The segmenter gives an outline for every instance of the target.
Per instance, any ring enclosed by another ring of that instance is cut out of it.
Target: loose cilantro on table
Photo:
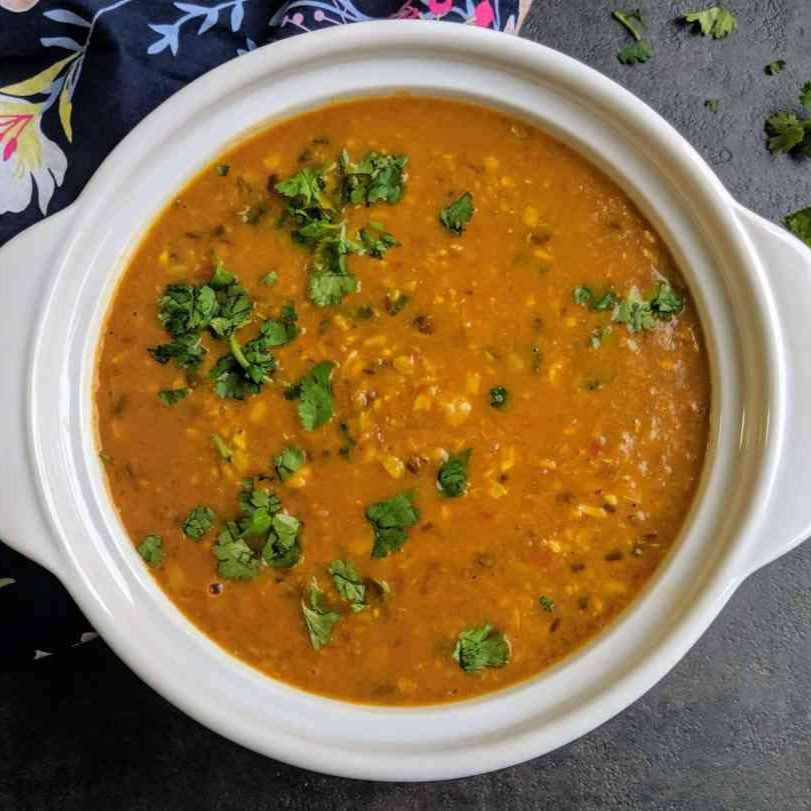
[[[451,454],[447,460],[440,467],[437,478],[437,485],[440,491],[447,497],[456,498],[462,496],[467,489],[469,477],[469,465],[472,449],[467,448],[455,454]]]
[[[552,613],[555,609],[555,603],[551,599],[544,595],[539,598],[539,603],[542,609],[547,612]]]
[[[306,457],[305,452],[299,447],[294,445],[286,448],[278,455],[274,458],[273,463],[280,480],[284,482],[288,479],[304,464]]]
[[[197,506],[191,512],[183,524],[183,531],[186,536],[195,540],[199,540],[214,526],[215,518],[215,513],[210,507],[204,506]]]
[[[327,571],[331,576],[336,589],[342,598],[350,605],[350,609],[356,613],[366,609],[365,594],[366,588],[360,575],[350,561],[335,560],[328,566]]]
[[[157,395],[158,399],[165,405],[170,406],[174,405],[189,395],[191,391],[189,388],[180,388],[178,389],[168,389],[160,390]]]
[[[617,52],[617,58],[622,64],[629,65],[648,62],[652,56],[652,47],[643,40],[629,44]]]
[[[510,653],[510,646],[504,634],[500,632],[495,631],[491,625],[487,624],[482,626],[468,628],[460,633],[453,652],[453,657],[465,672],[472,674],[480,673],[484,668],[500,668],[507,663]]]
[[[785,69],[786,65],[786,60],[779,59],[770,63],[765,67],[765,71],[768,75],[773,76],[777,75]]]
[[[648,61],[652,55],[651,45],[645,41],[642,34],[645,25],[641,11],[637,9],[630,11],[613,10],[612,15],[633,37],[634,42],[621,49],[617,54],[618,60],[624,64],[643,63]]]
[[[811,155],[811,118],[807,116],[811,108],[811,82],[806,82],[801,89],[799,100],[804,109],[802,119],[798,116],[797,112],[790,110],[775,113],[767,119],[765,127],[768,137],[768,148],[773,153],[796,153],[807,157]]]
[[[475,212],[472,195],[468,192],[465,192],[453,202],[441,210],[439,214],[439,220],[441,225],[450,232],[457,235],[461,235]]]
[[[811,207],[806,207],[790,214],[785,217],[784,222],[790,231],[810,247],[811,247]]]
[[[161,537],[155,534],[149,534],[144,538],[142,542],[137,548],[139,554],[149,565],[160,565],[163,560],[163,550]]]
[[[365,512],[367,520],[372,526],[374,533],[374,539],[371,557],[376,558],[385,557],[401,548],[408,538],[407,528],[413,526],[419,521],[420,513],[413,505],[414,491],[404,491],[388,499],[369,505]]]
[[[682,19],[688,24],[697,26],[703,36],[710,36],[717,40],[727,37],[737,26],[737,21],[732,12],[720,5],[714,5],[704,10],[689,12],[682,15]]]
[[[341,191],[343,201],[355,205],[372,205],[378,202],[384,202],[394,205],[401,199],[406,184],[405,168],[409,160],[407,155],[389,155],[370,150],[359,162],[353,162],[345,149],[339,157],[338,163],[341,174]]]
[[[502,386],[497,386],[490,389],[489,396],[490,405],[494,408],[501,409],[505,407],[509,398],[509,393],[506,387]]]
[[[721,103],[719,99],[709,99],[704,102],[705,107],[707,107],[712,113],[716,113],[719,111]]]
[[[374,223],[370,223],[369,225],[360,229],[358,233],[358,241],[362,247],[364,253],[378,259],[382,259],[390,248],[401,246],[401,243],[385,230],[384,226]]]
[[[333,415],[333,395],[331,381],[331,376],[336,364],[330,361],[323,361],[314,365],[309,373],[297,384],[289,388],[285,393],[287,399],[299,399],[298,412],[301,423],[306,431],[311,431],[329,422]]]
[[[311,585],[307,590],[306,596],[301,603],[301,609],[312,647],[316,651],[328,643],[335,627],[342,619],[341,615],[328,610],[325,604],[325,595],[314,579]]]
[[[232,451],[220,434],[215,433],[211,435],[211,440],[223,461],[230,462],[232,461]]]

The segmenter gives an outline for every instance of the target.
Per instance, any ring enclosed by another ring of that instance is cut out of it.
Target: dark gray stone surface
[[[787,808],[811,808],[811,545],[799,549],[746,581],[710,630],[673,672],[631,708],[590,735],[544,758],[502,772],[461,781],[422,785],[388,785],[327,778],[264,759],[217,737],[181,714],[144,685],[99,641],[40,662],[27,671],[0,674],[0,808],[150,809],[175,807],[420,809],[425,808]],[[626,39],[610,18],[612,3],[601,0],[537,0],[524,35],[585,61],[630,88],[678,128],[693,143],[739,200],[773,220],[811,201],[810,165],[767,154],[761,125],[767,112],[794,101],[801,83],[811,77],[811,4],[806,0],[728,0],[740,18],[740,28],[727,41],[715,42],[693,36],[672,22],[692,2],[646,2],[655,57],[646,65],[622,67],[614,55]],[[766,77],[763,66],[780,56],[790,63],[780,77]],[[721,110],[715,116],[702,105],[706,98],[721,98]]]

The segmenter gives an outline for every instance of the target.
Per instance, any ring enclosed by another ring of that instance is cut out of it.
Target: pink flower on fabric
[[[13,12],[20,13],[28,11],[36,5],[40,0],[0,0],[0,8]]]
[[[441,17],[450,12],[453,7],[453,0],[428,0],[429,11],[436,17]]]
[[[479,4],[475,6],[474,15],[475,25],[482,27],[490,27],[494,21],[495,17],[491,3],[487,0],[483,0]]]

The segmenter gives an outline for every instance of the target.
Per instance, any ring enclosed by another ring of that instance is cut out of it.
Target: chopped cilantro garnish
[[[236,580],[249,580],[254,578],[258,575],[260,562],[252,549],[240,535],[236,524],[229,522],[227,526],[219,535],[217,541],[212,548],[213,553],[218,561],[217,571],[219,576],[225,579]]]
[[[278,279],[278,273],[274,271],[270,271],[259,278],[259,283],[266,286],[271,287],[277,283]]]
[[[216,313],[210,320],[210,329],[218,338],[227,337],[246,324],[250,319],[253,305],[245,290],[225,268],[222,264],[218,262],[208,286],[216,291],[217,308]]]
[[[716,113],[719,111],[721,102],[717,99],[709,99],[704,102],[705,107],[707,107],[712,113]]]
[[[199,288],[189,284],[178,283],[167,286],[159,305],[159,318],[164,328],[174,337],[196,333],[208,326],[217,309],[217,302],[214,289],[206,285]]]
[[[232,453],[229,447],[221,435],[214,433],[211,437],[212,442],[222,459],[227,462],[232,462]]]
[[[285,396],[291,399],[299,399],[298,413],[303,427],[307,431],[311,431],[329,422],[333,415],[333,405],[331,379],[332,372],[336,364],[330,361],[323,361],[314,365],[309,373],[297,384],[286,392]]]
[[[283,482],[290,478],[304,463],[306,458],[305,453],[300,447],[293,445],[286,448],[278,455],[274,458],[273,463],[279,477]]]
[[[231,353],[221,357],[209,372],[208,376],[215,381],[215,390],[218,396],[224,399],[232,399],[243,400],[246,396],[257,394],[264,383],[268,382],[276,367],[276,359],[268,350],[273,345],[265,335],[261,335],[241,346],[232,334],[229,339]]]
[[[166,364],[172,358],[180,368],[190,368],[199,364],[206,351],[201,342],[198,334],[186,334],[174,338],[171,342],[151,347],[147,350],[154,360],[161,364]]]
[[[589,346],[594,349],[598,349],[609,335],[613,332],[610,324],[603,327],[599,327],[592,331],[591,335],[589,337]]]
[[[222,262],[218,260],[208,284],[215,291],[224,289],[231,285],[235,282],[235,277],[230,273]]]
[[[357,320],[368,320],[374,317],[374,311],[372,307],[367,305],[367,306],[358,307],[353,313],[353,317]]]
[[[400,200],[405,187],[405,177],[404,170],[408,162],[408,155],[388,155],[373,151],[368,152],[359,162],[354,164],[345,149],[341,154],[338,162],[342,177],[341,186],[343,200],[354,205],[371,205],[378,202],[394,204]]]
[[[603,311],[613,309],[617,300],[616,293],[610,290],[601,295],[597,295],[588,286],[580,286],[573,291],[574,299],[577,304],[584,306],[593,311]]]
[[[298,534],[301,527],[301,521],[293,516],[280,513],[273,516],[267,541],[261,551],[261,558],[266,564],[275,568],[289,568],[297,564],[301,556],[301,550],[298,540]]]
[[[551,599],[544,595],[539,598],[539,603],[543,610],[552,613],[555,609],[555,603]]]
[[[307,589],[306,598],[301,600],[301,608],[305,623],[313,649],[317,650],[328,643],[335,627],[342,620],[339,614],[330,611],[326,608],[324,592],[318,586],[314,579],[312,585]]]
[[[259,204],[257,205],[247,206],[236,213],[242,223],[252,225],[257,225],[267,211],[265,204]]]
[[[213,510],[206,506],[197,506],[191,512],[183,524],[183,531],[186,536],[195,540],[199,540],[213,527],[215,519],[215,514]]]
[[[219,176],[224,177],[228,175],[230,170],[230,165],[226,164],[218,164],[216,167],[216,171]]]
[[[281,511],[281,503],[276,494],[265,488],[258,488],[254,486],[254,480],[249,477],[243,480],[239,496],[239,501],[241,516],[238,522],[238,528],[243,537],[258,538],[263,537],[270,529],[273,516]]]
[[[490,389],[489,396],[491,406],[498,409],[504,408],[507,403],[509,396],[508,390],[503,386],[497,386]]]
[[[766,66],[765,71],[768,75],[774,76],[779,74],[785,69],[787,62],[781,58],[770,63]]]
[[[375,558],[386,557],[391,553],[400,549],[408,538],[406,528],[415,525],[419,519],[419,512],[413,505],[414,491],[404,491],[388,499],[369,505],[366,510],[366,517],[374,530],[374,540],[371,556]]]
[[[350,609],[356,613],[366,609],[365,596],[366,588],[360,575],[350,561],[335,560],[328,566],[327,571],[331,576],[336,589],[342,598],[350,605]]]
[[[171,406],[176,404],[190,394],[191,390],[188,388],[181,388],[177,389],[165,389],[158,392],[158,398],[164,405]]]
[[[790,214],[784,219],[784,223],[792,233],[804,242],[811,248],[811,207],[806,207]]]
[[[267,320],[261,325],[260,332],[268,347],[277,347],[286,345],[296,338],[299,333],[299,329],[297,325],[298,316],[293,302],[289,302],[281,310],[278,320]]]
[[[324,194],[325,184],[321,171],[307,167],[286,179],[276,183],[274,187],[276,191],[288,199],[297,210],[307,209],[312,207],[323,208],[332,208],[332,204]]]
[[[162,541],[161,537],[155,534],[148,534],[137,548],[137,550],[140,556],[150,565],[160,565],[163,559],[163,554]]]
[[[727,37],[737,26],[737,20],[731,12],[722,6],[716,5],[701,11],[690,12],[683,15],[684,22],[697,25],[702,35],[720,39]]]
[[[472,195],[467,191],[453,202],[441,210],[439,214],[439,220],[442,226],[452,233],[458,235],[462,234],[467,224],[471,219],[474,213],[474,208]]]
[[[397,240],[381,226],[375,224],[371,224],[360,229],[358,233],[358,240],[362,247],[364,253],[374,258],[382,259],[390,248],[397,247],[402,243]]]
[[[498,668],[504,666],[508,661],[510,653],[509,643],[503,633],[495,631],[491,625],[486,624],[482,626],[468,628],[460,633],[453,652],[453,657],[465,672],[473,674],[481,672],[485,667]]]
[[[440,467],[437,478],[437,486],[444,495],[453,498],[460,497],[467,490],[469,474],[469,464],[472,448],[467,448],[455,454],[451,454],[447,460]]]

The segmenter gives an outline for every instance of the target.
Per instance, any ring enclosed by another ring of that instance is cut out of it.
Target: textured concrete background
[[[340,808],[357,806],[369,809],[476,808],[672,808],[811,808],[811,543],[760,572],[744,584],[709,631],[672,673],[625,713],[584,738],[548,756],[515,768],[468,780],[424,785],[386,785],[327,778],[269,761],[215,736],[178,712],[132,675],[100,640],[39,663],[28,672],[0,674],[0,808],[170,808],[174,806],[232,808]],[[589,63],[631,89],[679,129],[693,143],[739,200],[772,220],[811,202],[810,164],[770,156],[764,146],[762,123],[767,112],[793,102],[803,81],[811,79],[811,4],[806,0],[727,0],[739,17],[740,27],[727,41],[714,42],[691,35],[672,22],[678,13],[708,2],[644,2],[656,56],[646,65],[622,67],[614,57],[625,38],[609,16],[614,4],[600,0],[538,0],[523,34]],[[790,63],[780,77],[766,77],[763,66],[780,56]],[[702,105],[708,97],[723,100],[715,116]]]

